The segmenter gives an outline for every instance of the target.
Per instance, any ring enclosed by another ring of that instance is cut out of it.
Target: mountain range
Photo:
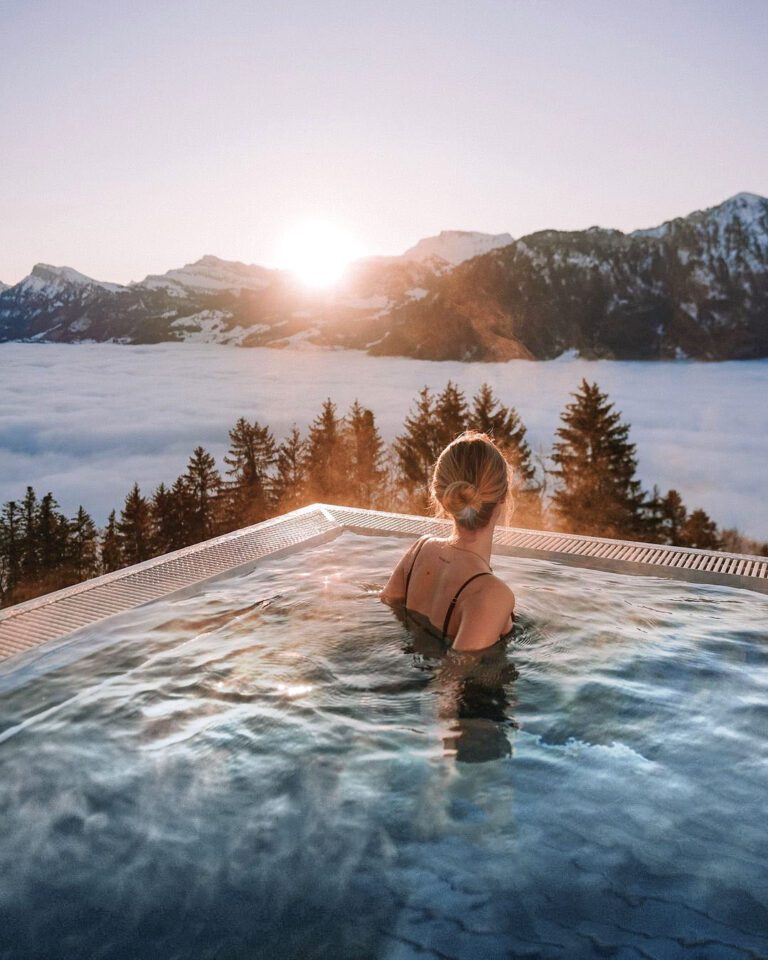
[[[579,231],[544,230],[520,238],[452,230],[423,239],[400,256],[372,256],[352,262],[342,282],[323,292],[302,287],[289,272],[205,256],[196,262],[125,285],[94,280],[71,268],[37,264],[28,277],[11,287],[0,283],[0,340],[143,343],[191,341],[249,346],[360,349],[372,354],[458,360],[552,359],[567,352],[587,358],[724,360],[768,357],[768,199],[743,192],[717,206],[631,233],[597,227]]]

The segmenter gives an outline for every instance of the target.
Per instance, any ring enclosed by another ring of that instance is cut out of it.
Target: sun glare
[[[284,235],[279,252],[280,266],[290,271],[305,285],[316,288],[331,286],[341,278],[347,265],[361,253],[353,237],[335,224],[324,221],[306,221],[295,226]]]

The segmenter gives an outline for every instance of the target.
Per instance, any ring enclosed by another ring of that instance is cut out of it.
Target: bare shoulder
[[[457,650],[470,651],[483,649],[494,644],[506,627],[508,619],[514,608],[515,600],[512,590],[500,579],[494,575],[476,580],[475,589],[468,592],[457,634],[452,647]]]
[[[416,552],[426,545],[428,538],[421,538],[410,545],[400,559],[380,595],[380,599],[387,604],[404,599],[407,573],[415,557]]]
[[[482,605],[489,603],[503,608],[509,611],[514,607],[515,596],[511,588],[502,580],[493,573],[489,576],[478,577],[466,591],[467,595],[465,601],[466,606]]]
[[[493,575],[489,578],[489,587],[493,592],[493,596],[501,603],[506,603],[508,609],[514,608],[515,602],[515,596],[513,591],[508,584],[495,575]]]

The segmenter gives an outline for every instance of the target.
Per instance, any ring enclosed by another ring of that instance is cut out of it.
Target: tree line
[[[317,501],[422,514],[429,512],[429,481],[434,461],[446,444],[465,429],[475,429],[491,435],[514,467],[514,510],[508,522],[518,526],[715,549],[746,550],[768,555],[768,545],[745,539],[735,530],[721,531],[701,508],[689,512],[677,490],[645,492],[636,476],[636,447],[629,439],[629,427],[599,387],[584,380],[564,410],[549,459],[534,458],[519,414],[497,398],[486,383],[469,399],[451,380],[439,393],[424,387],[414,400],[402,430],[389,447],[383,442],[372,411],[356,401],[343,416],[329,397],[304,436],[295,425],[279,443],[269,426],[240,417],[229,432],[229,448],[220,470],[211,454],[199,445],[190,456],[186,469],[169,487],[163,482],[148,496],[134,483],[119,512],[113,510],[100,531],[82,506],[68,519],[50,492],[39,498],[30,486],[21,500],[5,502],[0,513],[0,605],[11,604],[172,551]]]

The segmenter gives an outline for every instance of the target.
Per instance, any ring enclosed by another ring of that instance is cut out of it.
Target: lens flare
[[[316,288],[331,286],[340,280],[348,264],[357,257],[361,256],[361,252],[352,235],[337,225],[326,221],[312,220],[297,224],[286,232],[279,247],[278,265],[294,274],[304,285]]]

